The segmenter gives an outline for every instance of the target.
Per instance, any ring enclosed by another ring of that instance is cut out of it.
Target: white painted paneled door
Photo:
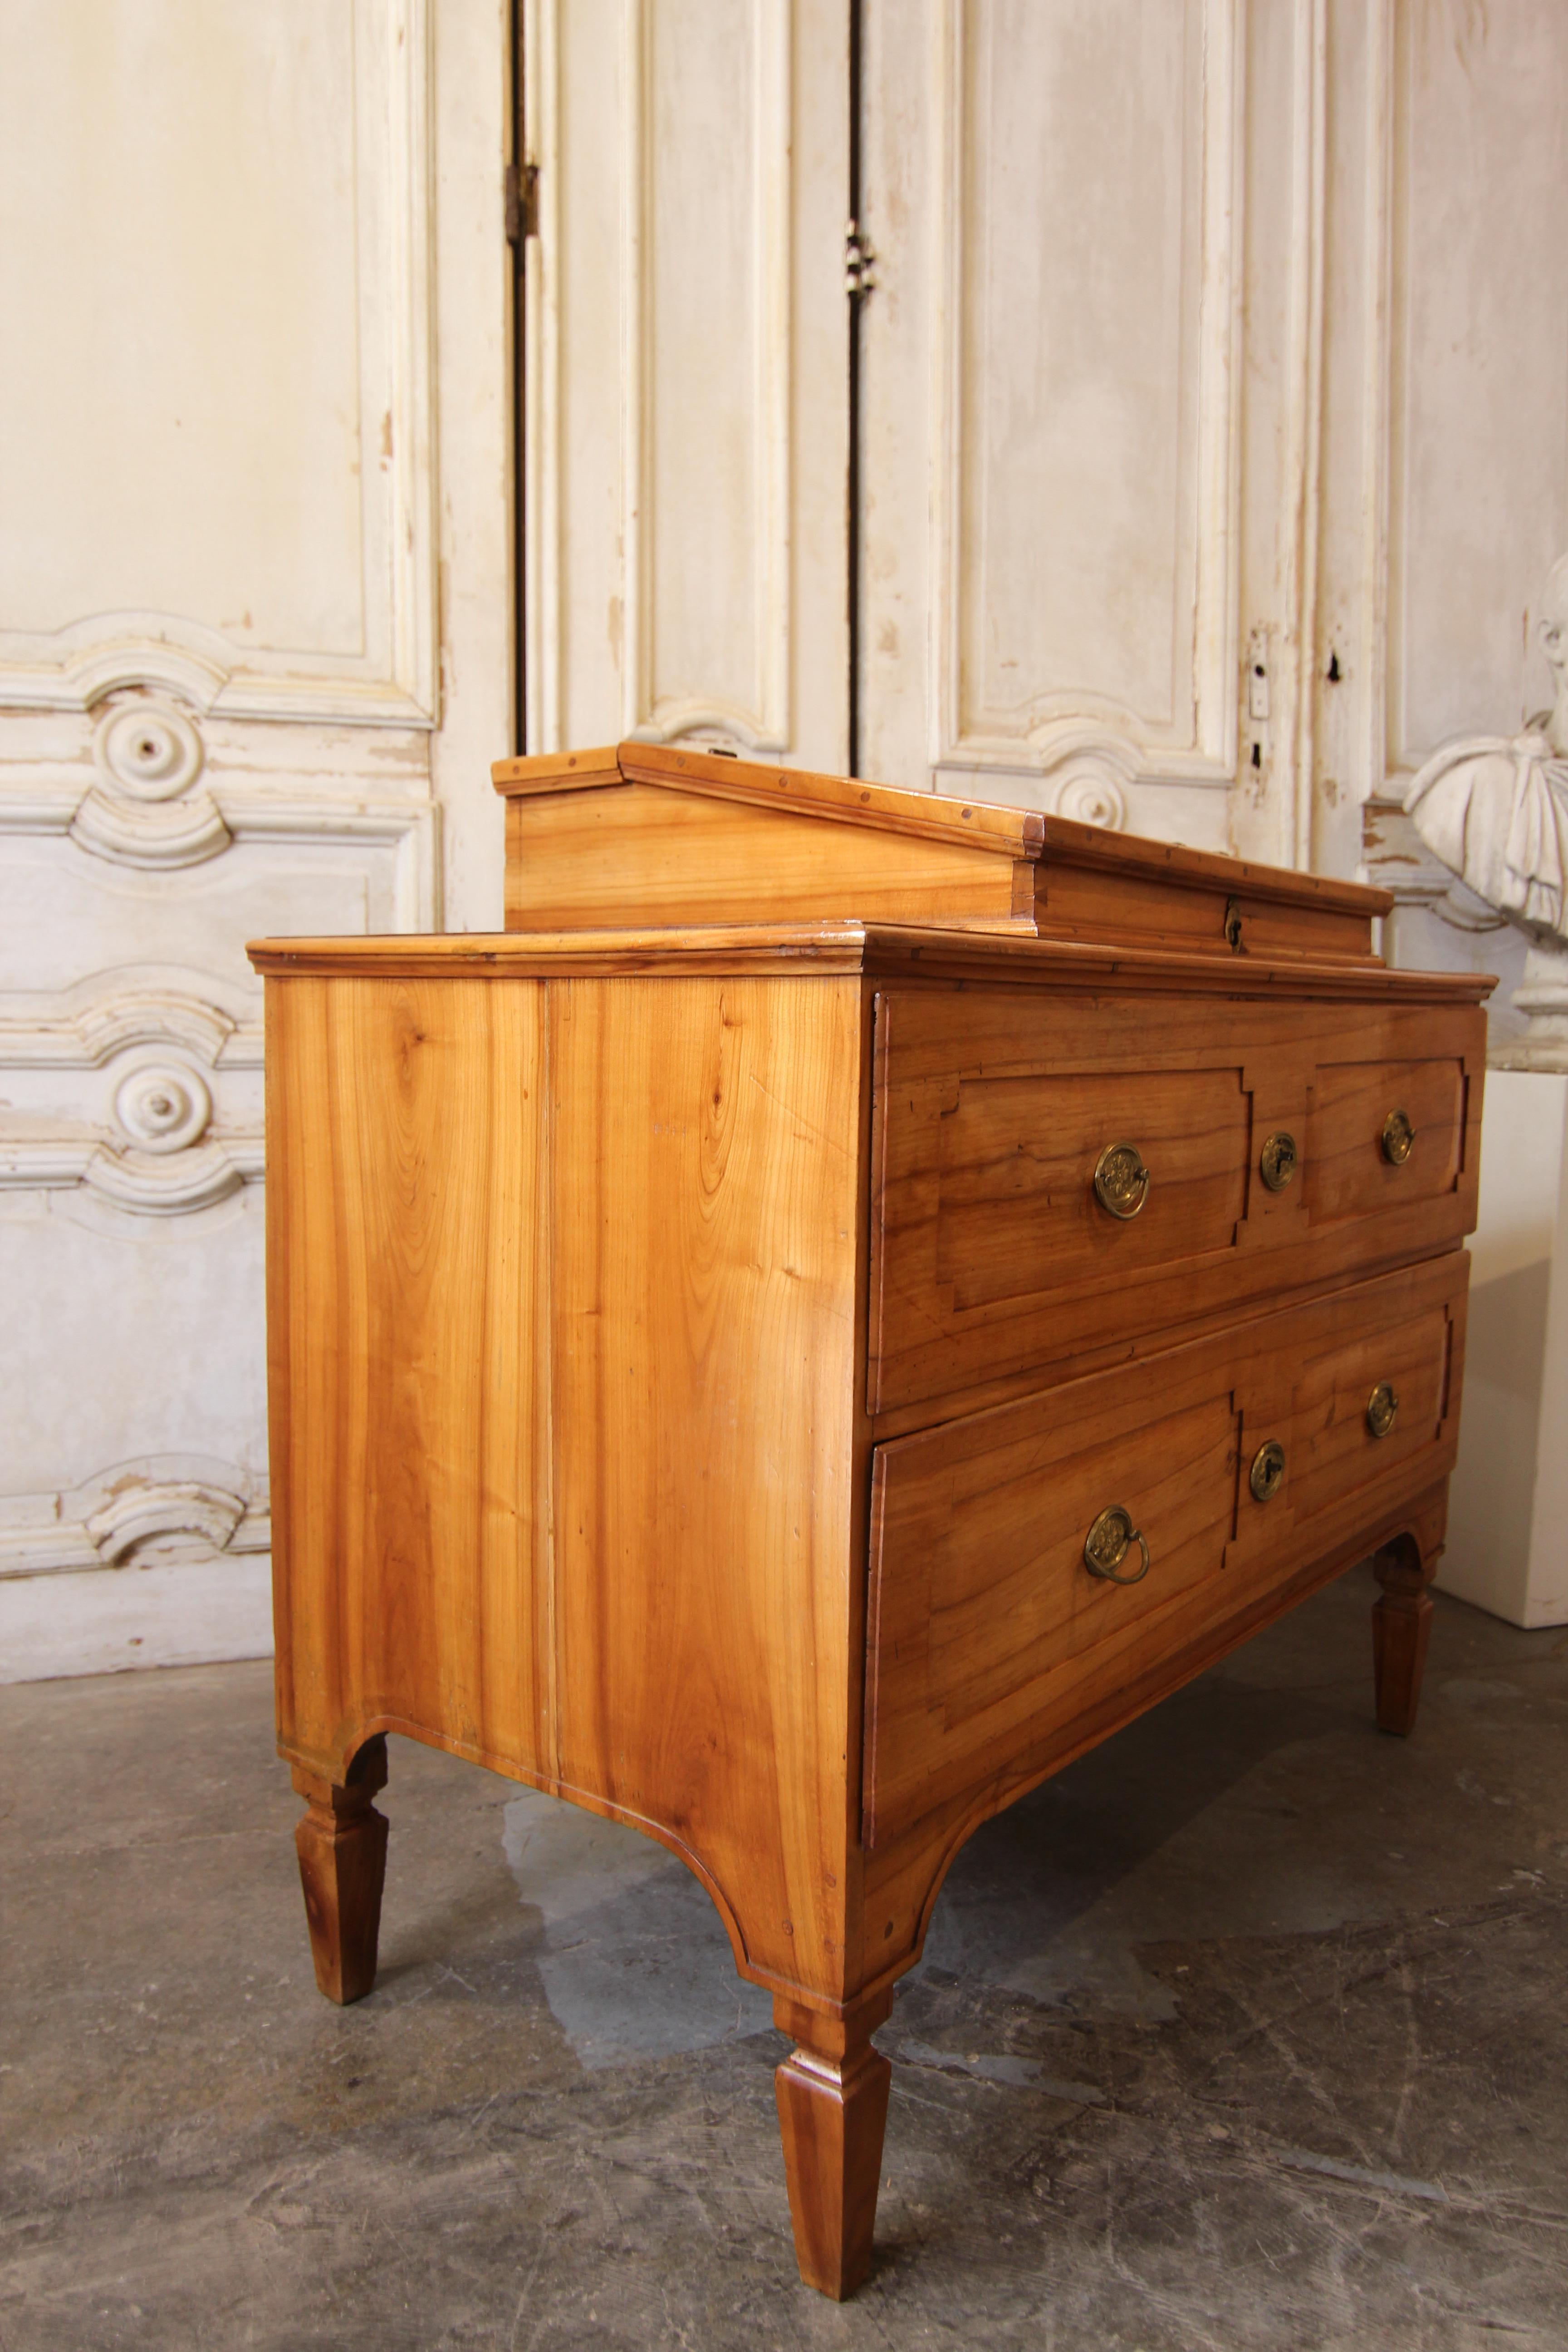
[[[1324,8],[1309,0],[870,0],[866,215],[879,250],[879,289],[865,315],[864,760],[867,771],[1222,848],[1237,844],[1288,865],[1310,860],[1311,506],[1323,190]],[[1248,733],[1238,688],[1250,654],[1258,672]]]
[[[511,745],[509,275],[501,203],[508,106],[507,9],[494,0],[9,0],[0,14],[0,1675],[10,1677],[260,1652],[270,1647],[262,1267],[262,1024],[244,943],[259,932],[390,930],[499,920],[500,830],[486,766]]]
[[[801,762],[840,766],[852,739],[866,775],[1028,804],[1284,863],[1353,872],[1382,705],[1391,92],[1399,9],[1393,0],[537,0],[528,16],[528,137],[541,198],[528,309],[529,745],[537,750],[636,734],[709,737]],[[875,254],[858,331],[858,490],[848,517],[850,329],[844,223],[852,209]],[[858,185],[850,152],[851,26],[859,30]],[[857,668],[847,685],[851,562]]]
[[[832,771],[847,761],[847,310],[844,284],[848,135],[848,10],[842,0],[537,0],[524,11],[527,151],[538,168],[538,237],[530,243],[527,336],[527,741],[531,751],[617,740],[710,740]]]

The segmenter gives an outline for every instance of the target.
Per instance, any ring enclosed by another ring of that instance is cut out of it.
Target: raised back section
[[[492,780],[507,801],[505,926],[513,930],[814,921],[839,918],[1100,943],[1118,941],[1175,951],[1377,967],[1370,925],[1393,904],[1387,893],[1021,811],[682,749],[630,742],[598,749],[496,762]]]

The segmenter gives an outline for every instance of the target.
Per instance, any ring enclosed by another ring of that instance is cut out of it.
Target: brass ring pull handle
[[[1381,1381],[1373,1389],[1367,1403],[1365,1416],[1367,1428],[1374,1440],[1386,1437],[1395,1425],[1399,1404],[1396,1392],[1388,1381]]]
[[[1139,1213],[1147,1200],[1151,1177],[1136,1146],[1123,1140],[1107,1146],[1099,1156],[1093,1173],[1093,1188],[1101,1205],[1117,1219],[1129,1220]]]
[[[1270,1439],[1259,1447],[1251,1464],[1248,1482],[1251,1494],[1258,1503],[1267,1503],[1279,1492],[1285,1477],[1286,1457],[1284,1447],[1278,1440]]]
[[[1133,1525],[1131,1514],[1121,1505],[1102,1509],[1092,1524],[1085,1539],[1083,1553],[1085,1566],[1093,1576],[1122,1586],[1139,1583],[1150,1571],[1151,1557],[1146,1538]],[[1132,1544],[1139,1546],[1142,1566],[1131,1575],[1118,1572]]]
[[[1287,1131],[1280,1130],[1269,1134],[1264,1143],[1260,1155],[1259,1167],[1263,1182],[1271,1192],[1279,1192],[1291,1183],[1300,1163],[1295,1137]]]
[[[1415,1139],[1415,1129],[1407,1113],[1402,1108],[1395,1108],[1387,1113],[1381,1130],[1381,1146],[1385,1160],[1392,1165],[1402,1166],[1408,1160]]]

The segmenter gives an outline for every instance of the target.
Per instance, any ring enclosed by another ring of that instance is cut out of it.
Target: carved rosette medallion
[[[93,735],[93,759],[108,786],[144,802],[163,802],[178,796],[195,782],[204,765],[203,743],[194,723],[174,706],[146,697],[110,707],[99,720]]]
[[[109,705],[94,728],[92,749],[100,782],[83,797],[70,825],[70,836],[83,850],[118,864],[153,869],[179,867],[205,861],[228,847],[232,836],[216,801],[199,782],[205,763],[204,743],[193,718],[169,701],[140,692]]]
[[[128,1143],[136,1150],[160,1155],[181,1151],[199,1140],[212,1118],[212,1097],[204,1078],[190,1066],[165,1057],[140,1063],[121,1078],[113,1097],[114,1117]]]

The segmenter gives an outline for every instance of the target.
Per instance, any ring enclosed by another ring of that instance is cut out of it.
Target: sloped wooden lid
[[[494,788],[505,797],[525,797],[634,783],[780,810],[787,808],[803,816],[952,843],[961,841],[1010,859],[1068,866],[1268,899],[1369,917],[1388,913],[1393,897],[1382,889],[1246,861],[1029,811],[901,789],[693,749],[627,740],[614,746],[499,761],[491,768]]]
[[[950,842],[961,840],[1014,859],[1038,857],[1046,820],[1036,813],[906,791],[852,779],[737,759],[693,749],[626,741],[614,747],[497,761],[491,769],[496,790],[506,796],[524,796],[622,783],[637,783],[777,809],[784,807],[815,818]]]

